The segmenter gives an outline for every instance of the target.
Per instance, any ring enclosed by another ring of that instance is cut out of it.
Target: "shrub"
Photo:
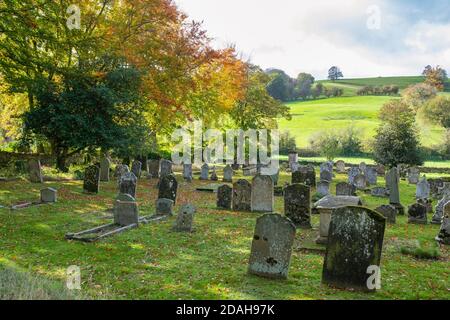
[[[444,127],[445,128],[450,128],[450,99],[442,96],[437,96],[424,104],[421,110],[422,114],[428,119],[435,123]]]
[[[313,150],[314,149],[320,151],[321,155],[325,157],[329,160],[332,160],[341,154],[341,147],[339,139],[337,135],[333,132],[324,131],[316,134],[311,137],[309,142]]]
[[[291,150],[296,150],[296,144],[295,137],[292,136],[289,131],[285,131],[280,134],[279,147],[279,153],[284,155],[288,154]]]
[[[312,150],[331,160],[338,156],[355,156],[363,154],[363,143],[360,137],[362,136],[362,130],[356,128],[353,124],[347,128],[339,131],[325,131],[319,132],[311,136],[309,140],[311,150]]]
[[[433,98],[437,96],[437,91],[434,87],[424,83],[420,83],[415,85],[410,86],[402,92],[402,98],[405,103],[411,107],[417,112],[417,111],[424,103]]]

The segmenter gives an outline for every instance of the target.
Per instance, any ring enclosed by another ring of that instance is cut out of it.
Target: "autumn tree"
[[[445,83],[447,80],[447,74],[445,70],[439,66],[433,67],[432,68],[429,64],[424,70],[422,74],[426,77],[425,82],[426,83],[435,88],[439,91],[443,91],[445,87]]]

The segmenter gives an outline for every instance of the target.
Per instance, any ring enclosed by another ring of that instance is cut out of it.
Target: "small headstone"
[[[166,175],[161,178],[160,181],[159,186],[158,199],[164,198],[165,199],[169,199],[176,203],[176,202],[178,183],[174,175],[170,174],[171,175]]]
[[[389,195],[389,190],[387,188],[381,187],[375,187],[371,189],[371,195],[375,197],[388,197]]]
[[[450,245],[450,201],[445,204],[444,209],[440,231],[438,235],[435,239],[441,244]]]
[[[99,191],[100,174],[100,170],[98,166],[94,165],[90,166],[85,169],[85,173],[83,187],[84,192],[91,193],[98,193]]]
[[[147,161],[148,171],[148,178],[152,179],[159,178],[160,161],[156,159],[151,159]]]
[[[292,151],[288,153],[289,165],[290,170],[291,168],[291,172],[297,171],[293,169],[297,169],[298,165],[298,153],[296,151]],[[292,168],[295,167],[297,168]]]
[[[450,201],[450,196],[445,196],[440,200],[439,200],[435,208],[435,212],[432,218],[431,223],[440,225],[442,221],[442,219],[444,215],[444,208],[446,204]]]
[[[100,162],[100,181],[108,182],[110,179],[109,175],[110,173],[110,161],[107,157],[103,157]]]
[[[336,169],[338,173],[344,173],[346,172],[345,163],[343,160],[338,160],[335,164]]]
[[[40,161],[36,159],[31,159],[28,161],[29,177],[30,182],[35,183],[43,183],[43,179]]]
[[[45,203],[56,202],[57,202],[57,190],[53,188],[45,188],[41,190],[40,189],[41,202]]]
[[[444,180],[441,178],[437,178],[435,179],[429,179],[428,181],[430,185],[430,191],[431,195],[437,196],[438,194],[439,189],[443,187],[444,185]]]
[[[163,176],[167,176],[173,173],[172,169],[172,165],[173,165],[172,161],[164,159],[161,159],[160,162],[159,177],[162,178]]]
[[[139,223],[139,214],[138,207],[137,203],[132,201],[130,202],[116,200],[114,207],[114,223],[122,226],[126,226]]]
[[[136,198],[137,182],[137,178],[134,174],[133,172],[126,172],[120,177],[119,182],[119,193],[131,195],[134,198]]]
[[[177,232],[194,232],[193,225],[195,211],[195,207],[191,204],[187,204],[182,206],[179,212],[174,227],[173,225],[173,230]]]
[[[201,168],[200,180],[208,180],[209,178],[209,168],[208,164],[204,163]]]
[[[251,198],[251,212],[272,212],[274,207],[274,200],[273,189],[274,187],[272,178],[270,176],[262,175],[257,175],[252,179]]]
[[[287,278],[295,235],[296,229],[294,225],[289,219],[273,213],[263,215],[257,219],[252,244],[248,272],[252,274],[264,277],[279,279],[285,279]]]
[[[365,174],[367,181],[369,185],[376,185],[377,183],[378,176],[375,168],[371,167],[367,167]]]
[[[376,170],[378,175],[384,177],[386,172],[385,171],[385,166],[381,164],[377,164],[376,166]]]
[[[327,181],[319,181],[321,182],[317,183],[317,193],[323,197],[329,195],[330,195],[330,183]]]
[[[348,176],[348,182],[353,185],[354,183],[354,178],[360,174],[360,171],[358,167],[352,167],[349,169]]]
[[[174,201],[170,199],[161,198],[156,200],[156,215],[161,216],[171,216],[173,215],[173,211]]]
[[[427,209],[427,213],[433,213],[433,204],[432,206],[433,200],[431,199],[416,199],[417,203],[424,205]]]
[[[411,184],[416,184],[419,182],[420,176],[420,172],[418,168],[416,167],[411,167],[408,171],[408,183]]]
[[[359,169],[361,173],[362,172],[365,173],[367,169],[367,164],[365,162],[361,162],[359,165]]]
[[[289,218],[297,227],[306,228],[311,228],[311,200],[310,187],[302,184],[292,184],[284,188],[284,204],[285,216]]]
[[[234,174],[232,167],[230,165],[226,165],[223,171],[223,182],[230,182],[231,184],[233,177],[233,172]]]
[[[365,190],[367,187],[367,181],[366,176],[362,174],[358,174],[358,175],[354,177],[353,183],[355,187],[359,190]]]
[[[427,224],[427,209],[424,205],[417,203],[416,203],[408,207],[408,223],[417,224]]]
[[[187,181],[192,181],[193,177],[192,164],[183,164],[183,178]]]
[[[430,197],[430,185],[427,180],[426,176],[422,176],[424,177],[417,183],[416,188],[416,199],[429,199]]]
[[[373,291],[377,289],[377,283],[369,280],[370,274],[379,270],[382,250],[386,219],[379,213],[363,207],[342,207],[335,210],[332,215],[330,225],[327,248],[324,261],[322,277],[322,282],[336,287],[356,289],[366,291]]]
[[[341,182],[336,184],[336,196],[354,196],[356,191],[356,189],[353,185],[346,182]]]
[[[251,211],[251,195],[252,189],[251,185],[247,180],[243,179],[240,179],[234,183],[233,186],[233,210],[238,211]]]
[[[332,172],[329,171],[325,169],[320,172],[320,180],[322,181],[326,181],[331,182],[333,177],[333,176]]]
[[[383,205],[379,207],[374,210],[378,212],[381,214],[386,218],[387,222],[391,224],[395,224],[396,223],[396,219],[397,211],[395,207],[391,205]]]
[[[218,181],[218,177],[216,171],[216,169],[217,168],[213,167],[212,172],[210,178],[211,181]]]
[[[231,210],[232,204],[232,194],[233,192],[231,187],[227,185],[223,185],[218,188],[217,197],[217,207],[223,209]]]
[[[140,161],[136,160],[132,163],[132,167],[131,170],[137,178],[139,178],[141,177],[142,167],[142,163]]]

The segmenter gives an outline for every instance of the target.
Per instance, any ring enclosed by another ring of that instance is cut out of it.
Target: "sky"
[[[426,65],[439,65],[450,72],[450,0],[276,0],[174,0],[182,11],[188,15],[190,20],[203,21],[203,25],[212,39],[214,47],[220,48],[233,44],[244,58],[264,68],[276,68],[284,70],[294,78],[299,72],[309,72],[319,79],[327,78],[327,70],[334,65],[339,66],[346,78],[386,76],[419,75]]]

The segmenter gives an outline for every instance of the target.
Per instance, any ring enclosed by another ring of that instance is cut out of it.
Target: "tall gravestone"
[[[159,178],[160,161],[156,159],[151,159],[147,161],[148,173],[148,178],[152,179],[153,178]]]
[[[251,211],[251,194],[252,190],[251,185],[246,179],[240,179],[233,184],[233,197],[232,201],[233,205],[233,210],[238,211]]]
[[[248,272],[252,274],[264,277],[279,279],[285,279],[287,278],[295,235],[296,230],[295,226],[289,219],[273,213],[263,215],[257,219],[251,249]]]
[[[210,180],[213,181],[218,181],[218,177],[216,172],[216,168],[217,167],[213,166],[211,175],[210,176]]]
[[[348,182],[353,185],[354,183],[354,178],[361,173],[358,167],[352,167],[349,169],[348,176]]]
[[[429,199],[430,197],[430,185],[427,180],[426,176],[422,176],[424,177],[417,183],[416,188],[416,199]]]
[[[297,227],[306,228],[311,228],[311,200],[310,187],[302,184],[292,184],[284,188],[284,204],[285,216],[289,218]]]
[[[298,153],[296,151],[292,151],[288,153],[289,167],[291,169],[291,173],[292,172],[296,171],[298,163]]]
[[[93,165],[91,166],[90,166],[85,169],[85,173],[83,187],[84,192],[89,193],[98,193],[99,191],[100,175],[100,170],[98,166],[94,165]]]
[[[159,199],[163,198],[172,200],[175,204],[176,202],[178,183],[174,175],[170,173],[170,175],[163,176],[160,180],[158,196]]]
[[[335,210],[332,215],[330,225],[327,246],[323,268],[322,279],[323,283],[342,288],[349,288],[366,291],[373,291],[377,288],[377,284],[370,281],[371,271],[379,274],[386,219],[379,213],[363,207],[342,207]]]
[[[193,177],[192,166],[192,164],[188,164],[186,163],[184,164],[183,165],[183,178],[187,181],[192,181]]]
[[[142,167],[142,163],[140,161],[136,160],[132,163],[132,167],[131,170],[137,178],[139,178],[141,177]]]
[[[191,204],[186,204],[181,207],[179,212],[174,226],[173,225],[173,230],[176,232],[192,232],[194,231],[193,224],[194,223],[195,207]]]
[[[204,163],[201,168],[200,180],[208,180],[209,178],[209,167],[207,163]]]
[[[108,182],[110,179],[109,175],[110,173],[110,161],[107,157],[103,157],[100,162],[100,181]]]
[[[133,197],[134,198],[136,198],[137,182],[137,178],[133,172],[126,172],[120,177],[119,182],[119,193],[122,194],[127,194]]]
[[[30,182],[35,183],[43,183],[43,179],[41,165],[40,161],[37,159],[31,159],[28,161],[29,177]]]
[[[231,187],[227,185],[223,185],[218,188],[217,195],[217,207],[223,209],[231,210],[232,204],[232,195],[233,191]]]
[[[444,210],[442,219],[441,226],[439,233],[435,240],[442,244],[449,245],[450,245],[450,201],[444,205]]]
[[[398,214],[403,215],[404,213],[404,208],[401,204],[400,200],[399,187],[399,178],[398,169],[394,167],[389,170],[386,174],[386,185],[389,191],[389,196],[390,204],[394,206],[395,206],[398,211]]]
[[[386,172],[385,171],[385,166],[381,164],[377,164],[376,166],[376,170],[379,177],[380,176],[384,177]]]
[[[226,165],[223,171],[223,182],[230,182],[231,184],[233,177],[233,172],[234,174],[232,167],[230,165]]]
[[[251,204],[251,212],[272,212],[274,207],[274,186],[272,178],[270,176],[262,175],[257,175],[252,179]]]
[[[172,174],[172,167],[173,163],[170,160],[162,159],[160,161],[159,177],[162,178],[163,176],[167,176]]]
[[[127,165],[120,164],[116,166],[114,176],[119,179],[124,173],[129,172],[129,169]]]
[[[341,182],[336,184],[336,196],[354,196],[356,191],[355,187],[353,185],[346,182]]]

